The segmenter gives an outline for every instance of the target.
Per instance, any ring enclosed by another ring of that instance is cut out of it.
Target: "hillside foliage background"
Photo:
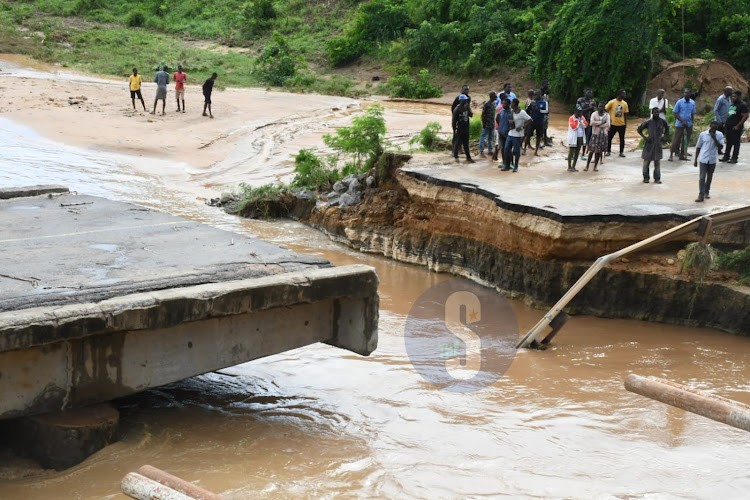
[[[105,44],[107,36],[120,38],[111,45],[131,43],[131,50],[148,50],[148,36],[171,36],[175,40],[209,40],[224,44],[255,48],[246,57],[257,57],[276,31],[297,59],[314,65],[318,72],[367,60],[381,61],[390,72],[415,74],[421,69],[458,78],[485,76],[504,68],[529,71],[535,79],[549,78],[558,95],[569,99],[580,95],[583,85],[592,85],[600,95],[609,95],[622,86],[632,95],[642,92],[658,60],[680,60],[683,56],[726,59],[747,76],[750,71],[750,0],[541,0],[534,2],[515,0],[325,0],[312,2],[304,0],[8,0],[0,4],[0,26],[7,31],[25,25],[57,33],[58,41],[79,50],[82,44]],[[68,34],[60,34],[67,18],[78,18],[98,24],[83,31],[100,30],[100,40],[84,37],[67,23]],[[118,59],[107,71],[113,74],[128,74],[130,65]],[[144,35],[124,38],[122,33],[133,33],[135,27]]]

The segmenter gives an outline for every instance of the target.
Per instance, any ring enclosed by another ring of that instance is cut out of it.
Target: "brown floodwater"
[[[490,387],[469,394],[436,390],[416,373],[405,350],[404,327],[410,308],[422,293],[451,276],[349,250],[310,228],[291,221],[251,221],[230,216],[200,203],[190,189],[168,184],[157,174],[143,173],[128,156],[93,153],[52,142],[0,118],[0,186],[45,182],[66,184],[80,192],[143,204],[227,230],[261,238],[300,252],[322,256],[337,265],[364,263],[375,267],[380,277],[381,306],[378,349],[368,358],[318,344],[232,367],[127,398],[121,402],[122,439],[66,472],[39,471],[27,462],[0,458],[0,499],[125,499],[118,487],[123,476],[144,464],[155,465],[233,499],[256,498],[592,498],[747,498],[750,491],[750,434],[629,393],[621,384],[628,373],[664,377],[750,404],[750,339],[704,329],[582,316],[573,317],[546,352],[520,351],[504,376]],[[423,127],[426,113],[444,117],[444,107],[390,103],[386,114],[398,136]],[[511,300],[521,333],[533,325],[545,312]]]

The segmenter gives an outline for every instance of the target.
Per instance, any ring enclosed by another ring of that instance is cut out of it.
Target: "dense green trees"
[[[729,61],[742,72],[750,72],[750,0],[491,0],[329,0],[318,2],[301,0],[64,0],[7,0],[0,3],[0,25],[5,17],[14,23],[35,15],[35,9],[59,16],[75,15],[107,23],[119,23],[160,32],[171,32],[188,39],[203,38],[231,44],[273,44],[272,33],[277,32],[287,38],[289,53],[316,64],[348,65],[365,56],[385,61],[387,71],[417,73],[422,67],[461,78],[484,75],[501,68],[530,69],[537,79],[550,78],[556,94],[571,98],[578,96],[586,84],[596,88],[597,95],[609,95],[620,86],[633,95],[642,90],[653,69],[652,61],[664,59],[677,60],[684,57],[718,57]]]
[[[614,96],[617,89],[624,88],[632,97],[639,98],[646,89],[651,72],[654,49],[658,36],[657,20],[660,14],[660,0],[571,0],[560,9],[556,18],[539,38],[537,48],[536,75],[549,79],[558,96],[570,100],[580,96],[585,86],[591,86],[599,96]]]
[[[750,72],[750,0],[663,0],[663,14],[659,23],[661,40],[657,48],[660,54],[669,59],[678,60],[682,57],[683,38],[682,21],[684,12],[684,48],[686,57],[710,56],[714,55],[730,62],[743,72]]]

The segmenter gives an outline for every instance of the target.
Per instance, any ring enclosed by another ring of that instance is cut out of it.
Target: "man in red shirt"
[[[178,65],[177,70],[173,75],[173,79],[175,83],[175,91],[177,102],[177,112],[185,112],[184,90],[184,84],[187,78],[185,74],[181,65]],[[182,101],[182,110],[180,107],[180,101]]]

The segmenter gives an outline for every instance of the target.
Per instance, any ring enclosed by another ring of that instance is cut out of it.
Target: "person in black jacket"
[[[452,123],[455,137],[453,149],[453,155],[456,161],[459,161],[458,157],[460,149],[462,146],[466,155],[466,163],[475,163],[471,157],[469,147],[469,141],[470,119],[473,114],[470,108],[470,101],[467,95],[459,95],[459,103],[453,111]]]
[[[464,84],[461,89],[461,94],[458,95],[454,100],[451,107],[451,112],[453,113],[459,104],[461,100],[461,96],[464,96],[469,99],[469,105],[471,98],[469,92],[469,86],[466,84]],[[457,138],[455,131],[455,126],[454,129],[454,134],[452,140],[452,144],[454,149],[455,149]]]
[[[210,78],[206,80],[203,86],[203,93],[205,101],[204,108],[202,116],[210,116],[210,118],[214,118],[211,111],[211,96],[214,84],[216,79],[218,75],[214,72]],[[208,108],[208,115],[205,113]]]

